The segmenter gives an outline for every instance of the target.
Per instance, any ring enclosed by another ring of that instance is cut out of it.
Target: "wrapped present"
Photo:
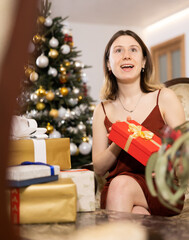
[[[131,120],[127,122],[117,122],[112,125],[112,127],[111,131],[109,135],[109,139],[114,142],[123,149],[131,155],[145,166],[146,166],[148,160],[152,153],[157,152],[159,149],[161,145],[161,139],[153,133],[148,130],[135,121]]]
[[[7,167],[7,174],[6,178],[10,187],[17,187],[15,188],[21,187],[25,187],[34,184],[42,183],[46,182],[57,181],[60,170],[60,167],[57,165],[50,165],[38,162],[34,163],[35,162],[24,162],[20,165]]]
[[[41,162],[46,163],[52,165],[59,165],[61,170],[69,169],[71,168],[70,153],[70,139],[68,138],[57,138],[55,139],[33,139],[15,140],[11,140],[11,142],[9,152],[10,155],[8,165],[10,166],[14,165],[18,165],[25,161],[36,162]]]
[[[31,185],[27,187],[21,188],[10,188],[10,213],[13,224],[21,224],[44,223],[67,222],[73,222],[76,220],[77,210],[76,206],[77,202],[76,186],[72,180],[68,178],[63,179],[59,179],[58,181],[46,183]]]
[[[64,171],[60,171],[60,173],[59,177],[62,178],[71,178],[74,182],[76,184],[77,194],[77,210],[78,212],[82,212],[95,211],[95,197],[94,172],[86,169],[70,169],[72,170]]]

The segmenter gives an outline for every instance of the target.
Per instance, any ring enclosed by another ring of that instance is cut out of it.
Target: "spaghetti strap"
[[[105,115],[106,117],[106,113],[105,108],[103,102],[101,102],[102,107]]]
[[[156,105],[158,105],[159,97],[159,96],[161,89],[159,89],[157,96],[157,101]]]

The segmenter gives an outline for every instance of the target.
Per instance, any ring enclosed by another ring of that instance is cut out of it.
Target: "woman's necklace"
[[[128,113],[133,113],[136,109],[136,108],[139,103],[142,96],[142,92],[141,95],[140,95],[138,100],[134,108],[135,109],[129,110],[128,109],[124,107],[123,103],[122,103],[120,98],[118,95],[118,98],[120,102],[120,103],[125,111],[130,112]]]

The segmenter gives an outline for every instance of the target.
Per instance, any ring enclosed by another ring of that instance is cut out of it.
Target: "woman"
[[[93,119],[93,159],[94,169],[97,174],[102,176],[109,172],[106,183],[101,195],[101,208],[118,211],[145,214],[149,215],[151,214],[156,215],[171,216],[177,214],[163,206],[157,198],[151,196],[145,181],[145,167],[131,156],[114,143],[108,142],[108,134],[111,128],[111,125],[117,121],[124,121],[127,119],[133,119],[160,137],[160,130],[166,124],[173,128],[181,124],[185,121],[184,111],[182,106],[173,91],[164,87],[160,83],[154,82],[152,76],[153,68],[150,54],[147,48],[138,35],[128,29],[127,31],[119,31],[113,35],[106,47],[104,55],[104,66],[105,82],[102,91],[102,98],[106,99],[95,108]]]

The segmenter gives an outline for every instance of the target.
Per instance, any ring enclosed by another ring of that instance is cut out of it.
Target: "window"
[[[182,35],[175,38],[165,42],[152,47],[151,49],[152,57],[154,63],[155,69],[155,77],[162,83],[168,80],[170,80],[174,78],[185,77],[185,58],[184,35]]]

